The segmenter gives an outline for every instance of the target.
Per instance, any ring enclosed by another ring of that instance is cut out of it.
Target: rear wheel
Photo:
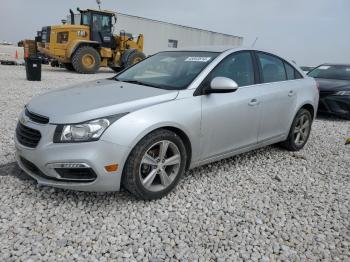
[[[124,168],[122,182],[123,186],[130,192],[139,198],[147,200],[161,198],[170,192],[177,184],[185,171],[187,156],[186,150],[183,142],[178,135],[168,130],[161,129],[151,133],[142,139],[135,147],[129,156]]]
[[[132,52],[128,57],[125,63],[124,67],[127,68],[141,61],[146,58],[145,54],[144,53],[139,51],[134,51],[136,52]]]
[[[307,110],[306,109],[303,109],[299,110],[293,121],[287,140],[282,143],[282,146],[286,148],[287,150],[292,151],[298,151],[302,149],[305,145],[309,137],[311,131],[312,119],[311,113]]]
[[[75,70],[72,64],[70,63],[64,63],[64,67],[69,71],[75,71]]]
[[[72,58],[72,64],[75,70],[80,73],[85,74],[92,74],[97,72],[100,66],[101,60],[99,53],[93,47],[87,46],[83,46],[78,49],[74,54]]]

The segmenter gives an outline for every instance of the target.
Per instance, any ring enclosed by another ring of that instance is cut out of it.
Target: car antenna
[[[96,0],[97,5],[98,3],[99,10],[101,10],[101,0]]]
[[[258,40],[258,38],[257,36],[252,44],[252,48],[253,48]]]

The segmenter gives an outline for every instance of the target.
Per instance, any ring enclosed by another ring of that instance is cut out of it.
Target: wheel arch
[[[186,170],[188,170],[191,163],[192,155],[192,147],[191,142],[188,136],[184,131],[179,128],[171,126],[165,126],[161,128],[158,129],[165,129],[173,132],[179,136],[184,143],[188,157],[187,158],[186,166]]]
[[[309,111],[313,118],[313,120],[316,116],[316,114],[314,106],[310,103],[306,103],[302,105],[297,111],[297,112],[302,109],[305,109]]]
[[[308,101],[304,103],[299,106],[295,112],[295,113],[289,124],[288,134],[287,132],[286,137],[287,137],[293,122],[297,114],[301,109],[305,109],[309,111],[313,118],[314,120],[316,116],[316,114],[315,109],[311,102]]]
[[[157,125],[152,127],[148,129],[137,137],[134,141],[130,147],[129,151],[127,152],[126,157],[124,160],[123,169],[123,171],[125,167],[125,163],[129,157],[132,151],[139,142],[145,137],[151,133],[156,131],[160,129],[163,129],[171,131],[178,135],[182,140],[184,143],[187,154],[188,154],[186,164],[186,170],[188,170],[190,166],[192,159],[192,144],[188,134],[182,129],[180,127],[173,125],[167,124],[163,124],[165,125]]]

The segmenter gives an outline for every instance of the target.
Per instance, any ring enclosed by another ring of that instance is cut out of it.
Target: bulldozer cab
[[[116,47],[116,42],[113,36],[113,20],[116,20],[115,13],[106,11],[94,10],[89,9],[85,10],[78,10],[81,14],[81,19],[80,24],[85,25],[90,27],[90,40],[100,43],[102,47],[105,47],[113,49]]]

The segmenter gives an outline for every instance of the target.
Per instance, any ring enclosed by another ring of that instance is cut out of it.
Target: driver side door
[[[210,85],[211,80],[217,77],[226,77],[236,81],[239,87],[235,92],[227,93],[213,93],[206,95],[202,95],[202,120],[201,124],[202,144],[202,155],[201,159],[204,161],[208,159],[215,158],[256,144],[257,140],[259,123],[259,110],[260,104],[258,96],[254,93],[256,73],[255,73],[252,55],[250,51],[241,51],[229,55],[216,66],[203,83],[205,85]]]

